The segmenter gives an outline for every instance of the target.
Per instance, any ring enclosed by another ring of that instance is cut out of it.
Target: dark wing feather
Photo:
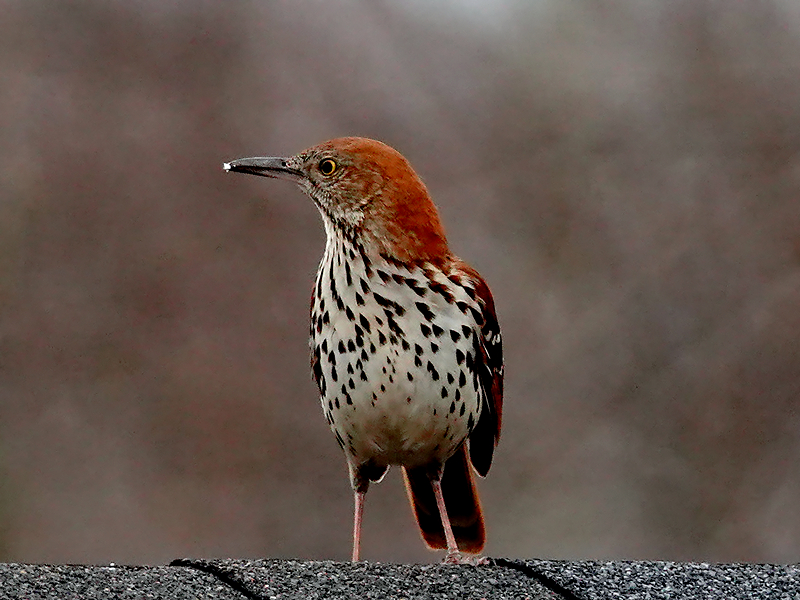
[[[476,358],[475,368],[477,369],[483,402],[481,414],[470,436],[470,459],[477,472],[483,477],[487,474],[491,465],[494,449],[500,437],[502,413],[504,368],[502,348],[502,340],[492,295],[486,283],[474,269],[462,263],[458,266],[468,277],[474,287],[476,298],[481,306],[480,315],[476,315],[476,325],[480,328],[479,335],[475,336],[476,344],[475,352]]]

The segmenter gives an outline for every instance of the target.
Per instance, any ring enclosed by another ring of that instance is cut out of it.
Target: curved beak
[[[299,170],[293,169],[287,166],[287,159],[279,157],[254,157],[250,158],[243,158],[230,161],[223,164],[223,170],[230,172],[238,172],[268,177],[297,181],[303,177],[303,173]]]

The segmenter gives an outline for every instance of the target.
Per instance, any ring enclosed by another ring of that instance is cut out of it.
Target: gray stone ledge
[[[560,561],[493,559],[486,566],[416,565],[280,560],[208,560],[180,559],[167,566],[117,566],[0,564],[0,599],[79,599],[122,598],[175,599],[204,598],[225,600],[374,598],[387,599],[511,599],[515,598],[568,600],[667,599],[689,600],[738,599],[800,600],[800,565],[713,564],[642,561]]]

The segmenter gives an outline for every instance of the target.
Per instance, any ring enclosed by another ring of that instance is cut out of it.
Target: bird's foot
[[[463,564],[477,566],[482,566],[489,565],[490,563],[489,559],[483,556],[477,555],[461,554],[463,553],[457,551],[455,552],[448,552],[442,562],[442,564]]]
[[[453,551],[448,551],[443,560],[443,564],[464,564],[466,557],[456,550],[451,550]]]

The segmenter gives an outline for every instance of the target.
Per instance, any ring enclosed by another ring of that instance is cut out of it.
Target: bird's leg
[[[441,484],[441,476],[438,474],[430,478],[443,527],[447,546],[447,553],[444,560],[445,563],[458,564],[462,563],[462,557],[458,549],[447,512],[443,495]]]
[[[361,531],[363,512],[366,490],[354,489],[354,514],[353,539],[352,562],[358,562],[360,559],[360,543]]]
[[[364,465],[355,467],[348,457],[348,467],[350,478],[352,488],[354,492],[354,510],[353,533],[353,539],[352,562],[356,562],[360,560],[360,541],[365,498],[370,482],[369,476]]]

